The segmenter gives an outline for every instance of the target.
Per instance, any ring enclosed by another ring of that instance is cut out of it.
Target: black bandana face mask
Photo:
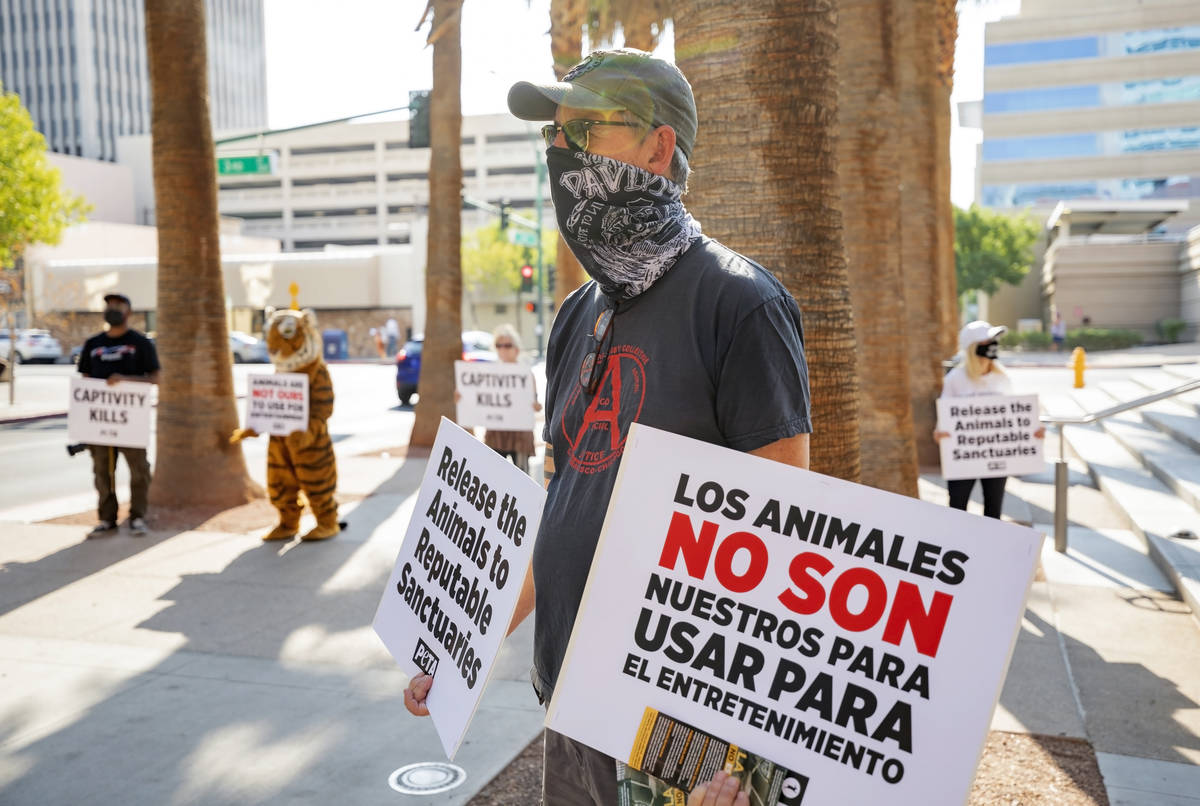
[[[552,146],[546,151],[551,190],[560,232],[585,271],[598,283],[605,296],[618,301],[631,299],[650,287],[700,235],[700,226],[683,207],[680,187],[666,178],[614,159]]]
[[[975,354],[980,357],[994,359],[998,358],[998,343],[994,341],[986,343],[977,344],[975,348]]]

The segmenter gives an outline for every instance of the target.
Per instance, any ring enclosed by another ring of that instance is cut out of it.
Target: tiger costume
[[[264,541],[293,539],[297,533],[302,509],[300,492],[307,498],[318,524],[301,538],[306,541],[329,539],[340,532],[335,495],[337,477],[335,455],[326,424],[333,411],[334,396],[330,374],[323,359],[322,342],[313,310],[267,309],[265,313],[267,319],[266,338],[269,356],[277,371],[307,374],[309,383],[309,425],[307,430],[293,432],[285,437],[271,436],[268,448],[267,484],[271,503],[280,513],[280,523],[263,537]],[[231,438],[231,442],[259,435],[251,429],[237,429]]]

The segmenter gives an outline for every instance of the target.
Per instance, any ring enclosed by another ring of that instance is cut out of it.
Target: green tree
[[[520,284],[519,268],[526,264],[535,265],[536,253],[534,248],[517,245],[509,241],[504,231],[500,230],[498,221],[470,232],[463,237],[462,266],[464,282],[473,293],[492,295],[512,294],[516,292]],[[543,232],[543,253],[549,255],[557,242],[557,231],[546,228]]]
[[[1028,215],[1016,217],[994,212],[972,205],[968,210],[954,209],[955,231],[955,262],[958,293],[961,295],[971,291],[981,291],[988,294],[994,293],[1004,284],[1019,284],[1033,263],[1033,247],[1039,236],[1039,227]]]
[[[0,182],[0,266],[11,265],[27,246],[35,243],[54,244],[59,243],[63,231],[73,223],[83,220],[90,207],[86,201],[61,187],[59,171],[46,160],[47,147],[43,136],[35,128],[32,119],[16,94],[5,92],[0,84],[0,174],[3,178]]]

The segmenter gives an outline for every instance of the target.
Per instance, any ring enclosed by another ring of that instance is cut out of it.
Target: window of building
[[[234,212],[222,210],[221,215],[228,217],[246,220],[276,220],[282,224],[282,211],[264,211]]]
[[[389,173],[387,176],[387,181],[400,181],[419,180],[424,181],[428,180],[428,174],[425,172],[412,172],[408,173]]]
[[[991,114],[1137,105],[1159,103],[1170,103],[1200,100],[1200,75],[1129,82],[1113,82],[1109,83],[987,92],[984,99],[984,113]]]
[[[1029,206],[1050,207],[1063,200],[1082,200],[1121,201],[1151,199],[1184,199],[1200,195],[1200,175],[1159,178],[1138,178],[1083,181],[1041,182],[983,185],[981,204],[990,207],[1024,207]]]
[[[350,239],[328,240],[313,240],[295,241],[292,247],[296,250],[302,250],[323,249],[326,245],[335,246],[359,246],[378,245],[377,239],[372,238],[370,239]]]
[[[292,213],[294,218],[307,218],[333,216],[364,216],[375,215],[377,211],[375,207],[362,207],[358,208],[330,208],[306,210],[296,210]]]
[[[374,143],[361,143],[359,144],[334,145],[307,147],[292,147],[290,151],[291,155],[296,156],[342,153],[365,152],[374,151]]]
[[[994,44],[985,46],[985,67],[1053,62],[1092,58],[1111,58],[1165,52],[1193,50],[1200,49],[1200,25],[1173,28],[1118,32],[1097,35]]]
[[[495,144],[517,142],[529,142],[541,140],[540,134],[534,133],[523,133],[521,134],[499,134],[486,136],[486,143],[491,144]]]
[[[219,190],[267,189],[274,188],[281,188],[281,180],[266,180],[264,181],[258,181],[235,183],[229,183],[219,184]]]
[[[293,179],[291,183],[293,187],[298,187],[324,185],[351,184],[369,182],[373,183],[376,178],[374,174],[365,174],[363,175]]]
[[[489,168],[488,171],[489,176],[522,175],[533,175],[537,169],[533,166],[513,166],[511,167]]]
[[[411,243],[411,237],[407,235],[401,235],[399,236],[389,236],[387,239],[387,243],[391,245],[402,245]]]

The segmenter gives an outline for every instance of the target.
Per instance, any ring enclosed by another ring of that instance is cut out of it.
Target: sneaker
[[[147,532],[147,525],[144,519],[139,517],[130,519],[129,528],[131,535],[136,536],[144,536]]]
[[[116,523],[112,521],[101,521],[87,535],[88,538],[94,538],[106,536],[116,531],[117,527]]]

